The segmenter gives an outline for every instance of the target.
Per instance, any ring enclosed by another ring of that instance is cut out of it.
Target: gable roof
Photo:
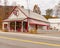
[[[26,17],[38,20],[48,22],[48,20],[41,15],[33,12],[33,11],[26,9],[19,7],[18,8]]]
[[[16,9],[18,9],[21,13],[18,14],[22,14],[18,16],[14,19],[18,19],[25,18],[23,19],[28,18],[29,18],[41,21],[48,22],[43,16],[33,12],[33,11],[26,9],[20,7],[16,7],[12,12]],[[11,15],[10,14],[10,16],[11,16]],[[22,16],[21,17],[21,15],[22,15]]]

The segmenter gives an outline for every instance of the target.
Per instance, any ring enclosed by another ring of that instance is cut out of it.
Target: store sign
[[[18,10],[14,10],[13,13],[14,15],[18,16],[19,15],[19,11]]]

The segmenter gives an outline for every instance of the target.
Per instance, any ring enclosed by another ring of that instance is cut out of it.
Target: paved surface
[[[8,32],[6,33],[6,32],[0,32],[0,48],[60,48],[60,35],[57,35],[57,36],[51,34],[49,36],[48,34],[37,34],[37,35],[36,34],[25,34],[25,33],[11,33],[10,32],[9,33]],[[51,36],[52,35],[52,36]]]
[[[53,36],[60,37],[60,32],[40,32],[39,36],[40,35],[42,35]]]

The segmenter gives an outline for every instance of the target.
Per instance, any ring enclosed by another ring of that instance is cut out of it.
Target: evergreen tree
[[[53,14],[53,10],[51,9],[47,9],[46,11],[46,15],[44,16],[46,19],[53,18],[52,16]]]
[[[51,16],[52,16],[53,12],[53,10],[51,9],[47,9],[46,11],[46,15]]]
[[[40,7],[39,9],[38,5],[34,5],[33,12],[40,14],[41,14]]]

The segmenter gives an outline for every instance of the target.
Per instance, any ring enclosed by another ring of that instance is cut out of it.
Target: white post
[[[29,24],[29,19],[27,19],[28,21],[27,20],[28,24],[28,33],[29,31],[30,26],[29,28],[30,25]]]
[[[22,22],[22,26],[21,30],[23,33],[23,20]]]
[[[4,31],[4,21],[2,24],[2,28]]]
[[[16,20],[15,22],[15,33],[16,31]]]
[[[10,22],[8,22],[8,30],[10,33]]]

